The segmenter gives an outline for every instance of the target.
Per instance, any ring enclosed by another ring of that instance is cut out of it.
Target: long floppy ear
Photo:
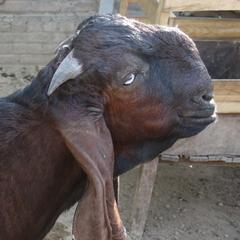
[[[96,119],[90,116],[82,116],[81,112],[78,107],[72,108],[61,107],[52,109],[54,124],[62,136],[67,146],[83,170],[87,174],[89,182],[88,188],[84,196],[79,202],[75,213],[73,227],[73,233],[76,240],[122,240],[126,239],[126,234],[120,218],[114,194],[113,183],[113,178],[114,156],[112,140],[110,133],[106,125],[103,117]]]
[[[54,125],[62,136],[67,146],[79,164],[88,176],[89,184],[87,191],[79,203],[75,213],[73,227],[73,233],[76,240],[126,240],[125,230],[122,224],[119,214],[114,194],[113,181],[114,155],[112,140],[111,135],[105,123],[104,117],[100,115],[97,117],[87,113],[83,106],[77,106],[76,101],[69,106],[72,103],[65,103],[61,101],[55,101],[55,106],[49,105],[50,112]],[[61,63],[55,73],[51,81],[48,91],[49,96],[63,83],[78,76],[82,71],[82,65],[79,60],[74,57],[74,50],[72,50]]]
[[[124,240],[126,237],[125,231],[120,218],[114,194],[113,181],[114,155],[112,140],[111,135],[105,123],[104,117],[100,115],[97,117],[87,113],[83,106],[71,106],[66,106],[64,102],[59,102],[59,105],[54,105],[50,110],[53,118],[54,124],[62,136],[67,146],[73,155],[87,175],[89,183],[87,191],[84,196],[79,202],[75,214],[73,226],[73,233],[76,240]],[[82,67],[81,60],[74,57],[74,48],[63,60],[57,69],[51,81],[48,91],[49,96],[62,84],[70,79],[74,79],[77,76],[82,73]]]

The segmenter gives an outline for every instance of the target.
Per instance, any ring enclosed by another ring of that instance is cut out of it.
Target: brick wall
[[[98,0],[6,0],[5,3],[0,5],[0,65],[32,65],[34,66],[46,64],[52,56],[57,45],[76,29],[77,25],[85,18],[96,13],[98,9]]]

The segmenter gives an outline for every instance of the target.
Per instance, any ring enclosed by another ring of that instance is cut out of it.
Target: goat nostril
[[[210,102],[213,98],[214,97],[210,94],[206,94],[202,96],[202,98],[205,102],[206,101]]]
[[[212,99],[213,99],[213,95],[211,93],[207,93],[202,95],[197,95],[193,96],[191,100],[195,103],[199,104],[210,103],[211,103]]]

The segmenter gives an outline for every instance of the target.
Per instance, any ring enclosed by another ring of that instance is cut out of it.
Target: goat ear
[[[68,112],[55,117],[57,128],[60,132],[67,146],[83,170],[88,175],[89,184],[84,196],[79,202],[75,213],[73,227],[73,233],[76,240],[84,239],[87,240],[109,240],[116,239],[121,240],[125,239],[125,232],[119,214],[114,194],[113,181],[114,154],[113,149],[112,139],[103,117],[97,120],[85,119],[84,118],[79,121],[80,116],[77,111],[74,113],[71,108],[71,114],[69,109]]]
[[[50,83],[47,94],[49,96],[61,85],[70,79],[74,79],[75,78],[82,73],[82,63],[80,63],[78,59],[74,57],[74,50],[71,50],[71,51],[63,60],[55,72]]]

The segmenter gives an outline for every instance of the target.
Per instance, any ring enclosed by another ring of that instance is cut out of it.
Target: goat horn
[[[73,49],[64,59],[59,66],[55,72],[53,76],[47,92],[48,96],[49,96],[61,85],[65,82],[69,80],[69,79],[73,79],[77,77],[82,71],[82,64],[79,63],[77,59],[73,56]]]

